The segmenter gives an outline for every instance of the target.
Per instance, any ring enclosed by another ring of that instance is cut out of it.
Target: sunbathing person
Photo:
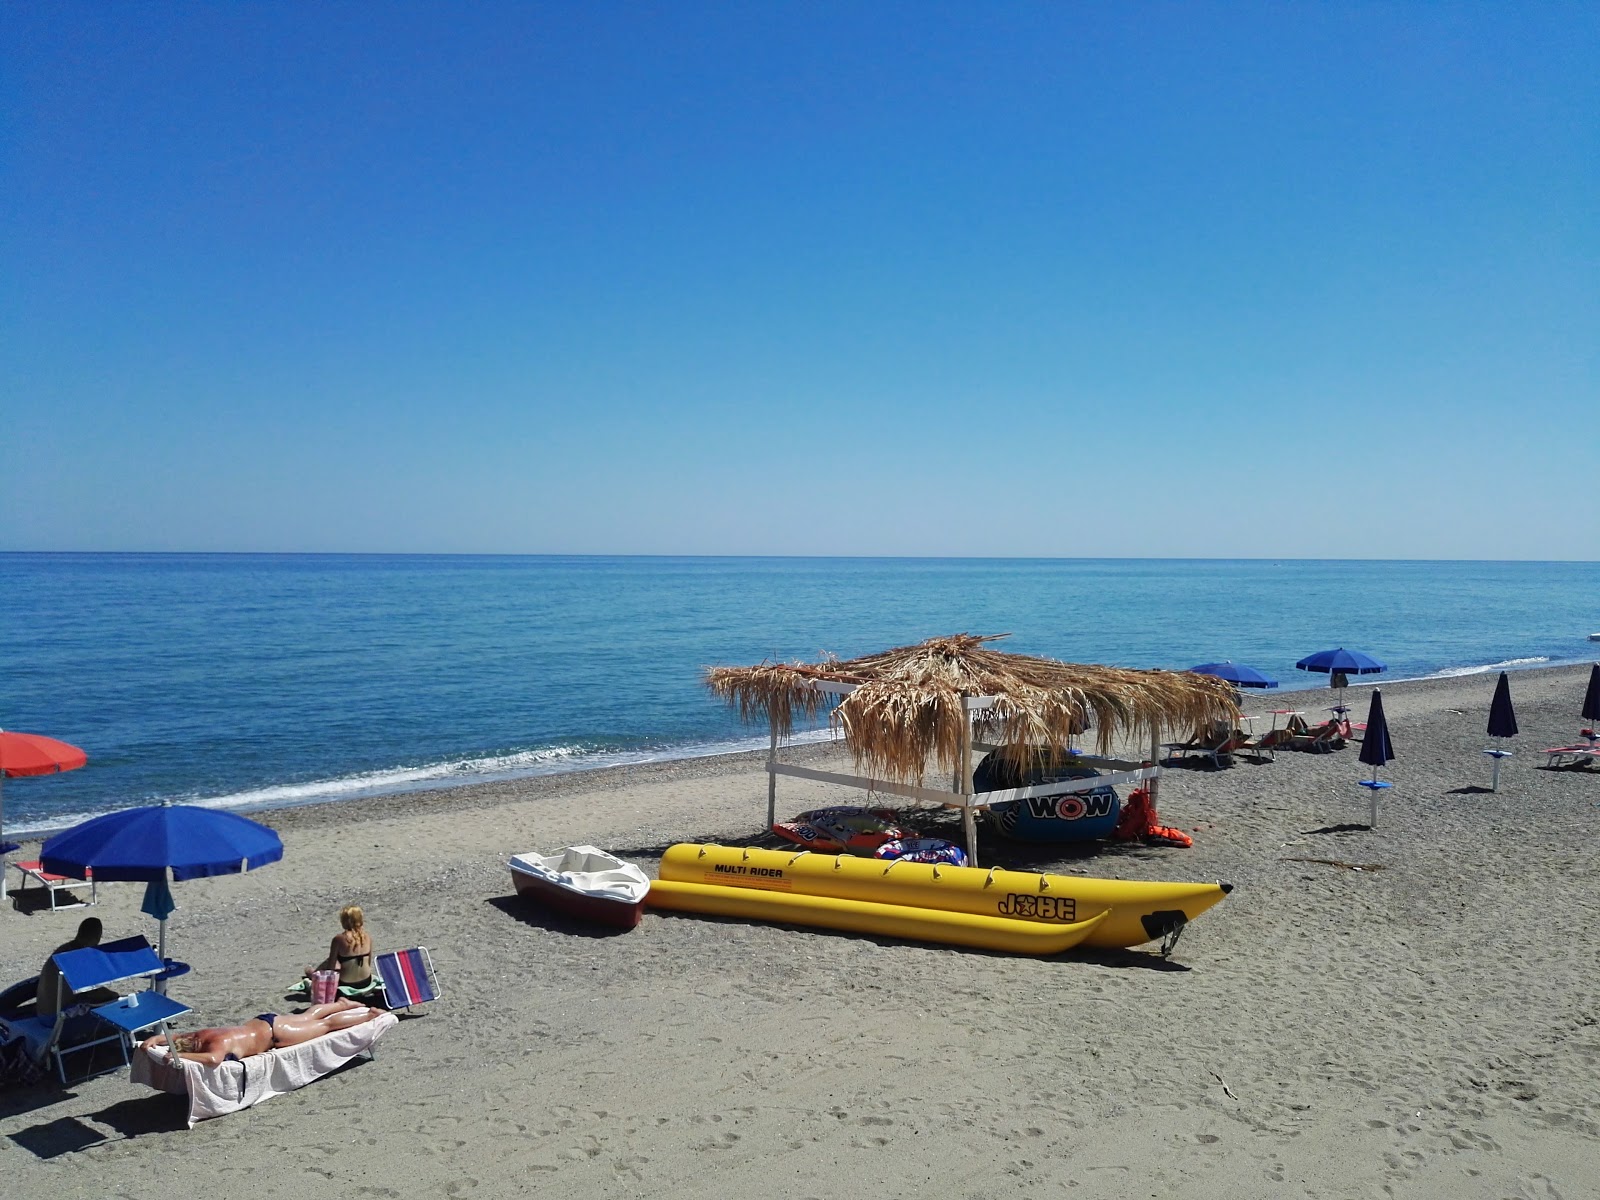
[[[329,1033],[369,1022],[385,1011],[348,1000],[339,1000],[332,1003],[314,1006],[301,1014],[282,1014],[264,1013],[239,1025],[204,1029],[170,1038],[171,1051],[179,1057],[214,1068],[229,1060],[239,1060],[277,1048],[298,1045]],[[167,1043],[166,1035],[157,1035],[141,1043],[141,1048]]]

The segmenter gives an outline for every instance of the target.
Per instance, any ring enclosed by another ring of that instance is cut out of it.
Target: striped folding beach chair
[[[375,961],[376,971],[383,984],[386,1006],[391,1010],[430,1002],[439,998],[441,994],[427,948],[418,947],[396,952],[380,954]]]

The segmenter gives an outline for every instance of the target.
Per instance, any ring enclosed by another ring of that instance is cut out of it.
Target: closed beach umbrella
[[[1507,672],[1501,671],[1491,705],[1487,729],[1488,736],[1498,738],[1510,738],[1517,735],[1518,729],[1511,698]],[[1483,752],[1493,759],[1492,791],[1498,791],[1498,777],[1501,758],[1511,755],[1509,750],[1491,749]]]
[[[1375,827],[1379,792],[1391,785],[1378,779],[1378,769],[1396,757],[1387,725],[1380,690],[1374,687],[1359,759],[1363,763],[1373,767],[1372,779],[1360,781],[1361,785],[1370,790],[1371,817],[1370,824]]]
[[[1499,738],[1508,738],[1516,736],[1519,731],[1514,712],[1510,692],[1508,674],[1501,671],[1491,705],[1487,729],[1488,736]]]
[[[158,954],[165,960],[165,921],[175,908],[167,882],[243,872],[281,860],[284,850],[279,836],[270,828],[228,811],[168,803],[118,811],[88,821],[49,839],[42,848],[41,863],[46,871],[83,879],[91,869],[98,881],[145,881],[148,885],[142,908],[160,922]]]
[[[1279,686],[1278,681],[1267,677],[1264,673],[1245,665],[1224,661],[1219,663],[1208,663],[1188,668],[1193,673],[1212,676],[1228,681],[1238,688],[1275,688]]]
[[[1580,717],[1592,723],[1600,723],[1600,662],[1592,666],[1591,673]]]
[[[82,749],[46,736],[16,732],[0,731],[0,898],[4,893],[6,855],[19,848],[16,843],[4,841],[3,779],[7,778],[53,774],[76,769],[85,765],[88,757]]]

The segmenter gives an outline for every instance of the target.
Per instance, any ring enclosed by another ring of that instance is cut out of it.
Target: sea
[[[1179,669],[1224,659],[1253,666],[1280,680],[1281,690],[1327,688],[1329,677],[1296,670],[1297,658],[1342,645],[1386,662],[1385,681],[1587,661],[1600,655],[1586,635],[1600,629],[1600,563],[1249,560],[1015,559],[0,553],[0,727],[56,737],[86,749],[89,765],[72,773],[4,782],[6,833],[44,832],[117,808],[169,801],[251,810],[732,752],[766,745],[765,730],[744,724],[702,684],[707,666],[849,657],[952,633],[1009,634],[1001,648],[1076,662]]]

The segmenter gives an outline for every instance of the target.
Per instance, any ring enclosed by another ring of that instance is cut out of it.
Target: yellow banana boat
[[[1108,915],[1106,911],[1076,923],[1051,925],[965,913],[791,893],[659,880],[653,882],[645,901],[652,907],[756,919],[1035,955],[1056,954],[1082,943]]]
[[[659,873],[661,882],[730,891],[830,898],[861,904],[974,915],[1004,923],[997,935],[1015,924],[1036,924],[1062,929],[1092,922],[1080,944],[1106,948],[1130,947],[1159,939],[1173,939],[1186,923],[1223,899],[1232,889],[1230,884],[1127,881],[1006,870],[946,866],[838,855],[679,843],[665,851]],[[691,900],[711,902],[698,893],[676,893],[670,901],[664,888],[659,905],[654,886],[647,902],[659,907],[688,907]],[[759,902],[734,913],[723,898],[717,911],[725,915],[758,915]],[[886,928],[861,926],[860,931],[907,937]],[[767,917],[771,919],[801,921],[800,917]],[[1011,947],[984,942],[997,950]]]

